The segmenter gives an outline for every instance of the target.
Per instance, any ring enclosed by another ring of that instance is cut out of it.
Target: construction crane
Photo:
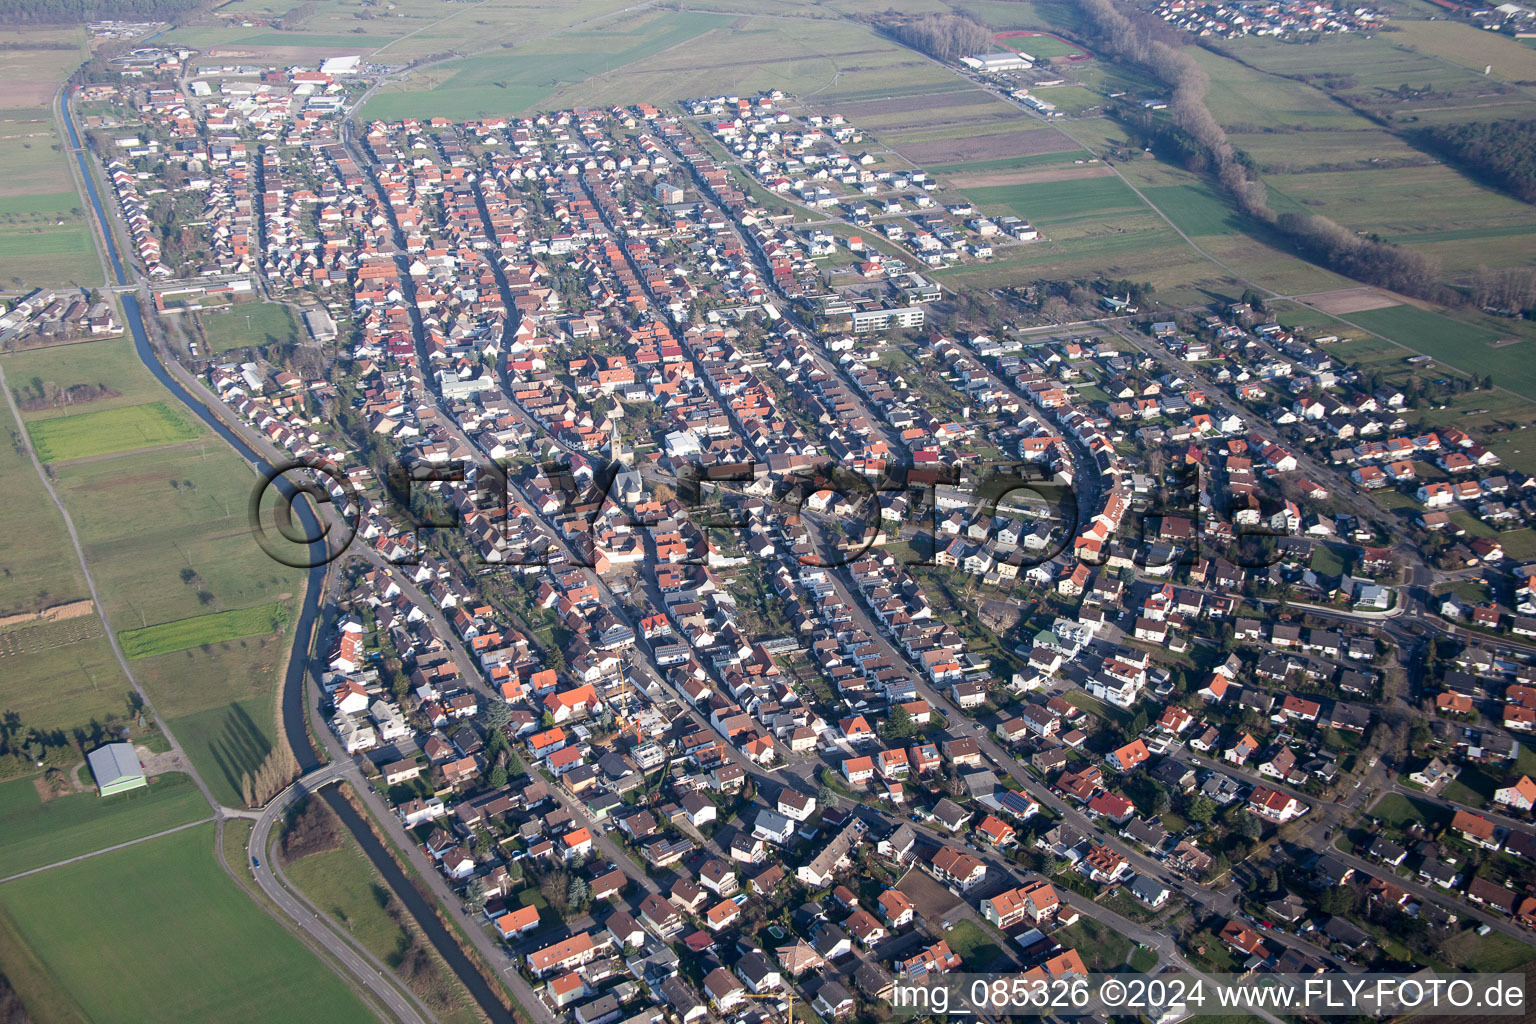
[[[794,1024],[793,1010],[795,999],[794,987],[786,983],[785,988],[787,995],[787,1024]],[[778,1000],[782,997],[777,993],[766,993],[764,994],[743,994],[743,998],[750,1000]]]

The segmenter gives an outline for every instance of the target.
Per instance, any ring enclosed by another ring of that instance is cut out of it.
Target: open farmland
[[[906,158],[921,167],[931,163],[952,163],[1006,159],[1045,154],[1076,152],[1081,150],[1080,144],[1064,134],[1017,111],[1005,130],[948,138],[925,138],[922,131],[917,129],[881,138]]]
[[[1475,183],[1442,163],[1422,166],[1295,174],[1270,174],[1265,179],[1272,189],[1352,228],[1386,236],[1439,257],[1448,273],[1457,274],[1484,265],[1512,265],[1529,252],[1529,232],[1536,232],[1536,209]]]
[[[1390,339],[1415,352],[1428,355],[1466,372],[1478,375],[1492,374],[1497,385],[1536,402],[1536,360],[1533,356],[1535,341],[1527,339],[1511,345],[1494,345],[1504,335],[1486,325],[1477,325],[1443,316],[1411,305],[1402,304],[1347,314],[1342,319]]]
[[[606,105],[717,93],[779,88],[802,98],[836,102],[922,96],[936,90],[955,91],[959,82],[950,72],[856,24],[825,17],[752,17],[643,10],[620,14],[580,29],[508,34],[513,48],[448,62],[417,73],[406,82],[383,89],[369,101],[363,116],[386,119],[421,114],[461,117],[516,113],[533,107],[556,108],[585,104]],[[752,61],[741,60],[742,52],[753,53]]]
[[[70,192],[6,197],[0,199],[0,280],[14,286],[19,280],[28,283],[45,282],[86,286],[100,282],[101,272],[90,227],[84,220],[78,198]]]
[[[63,521],[39,479],[25,451],[21,429],[6,407],[0,417],[6,428],[5,444],[0,444],[0,477],[6,484],[0,491],[0,518],[11,530],[26,529],[28,544],[10,543],[0,550],[0,612],[33,611],[86,596],[85,582],[75,562],[60,560],[58,553],[67,548],[69,542]]]
[[[1490,77],[1498,81],[1528,83],[1536,79],[1536,50],[1504,35],[1482,31],[1470,25],[1446,20],[1430,21],[1400,19],[1392,22],[1391,42],[1399,46],[1409,47],[1460,65],[1480,75],[1486,67],[1491,67]]]
[[[1255,160],[1270,191],[1270,206],[1278,212],[1301,210],[1323,214],[1353,229],[1376,233],[1438,259],[1452,279],[1483,265],[1510,266],[1527,262],[1526,235],[1536,229],[1536,210],[1471,181],[1465,175],[1409,145],[1391,129],[1441,117],[1498,117],[1536,114],[1536,101],[1429,52],[1417,52],[1407,37],[1427,32],[1436,39],[1460,40],[1459,28],[1474,36],[1489,35],[1457,24],[1404,22],[1405,29],[1371,36],[1330,36],[1303,47],[1256,39],[1215,44],[1238,59],[1195,46],[1187,50],[1212,80],[1206,102],[1213,115],[1228,129],[1232,143]],[[1365,113],[1388,119],[1386,128]]]
[[[1109,276],[1151,281],[1159,290],[1192,286],[1226,292],[1234,290],[1227,274],[1186,243],[1120,177],[1108,176],[1102,164],[1063,167],[1048,180],[1041,180],[1029,172],[1020,173],[1023,183],[988,186],[967,184],[965,195],[988,213],[1017,215],[1040,227],[1043,240],[1008,251],[1008,257],[988,263],[939,271],[938,276],[949,284],[996,287],[1023,279]],[[1197,191],[1178,191],[1169,198],[1214,223],[1219,202]]]
[[[1028,54],[1038,60],[1052,60],[1057,58],[1086,56],[1086,52],[1082,47],[1059,37],[1036,33],[1000,36],[997,40],[1004,47]]]
[[[241,776],[247,773],[253,775],[277,744],[275,697],[270,693],[261,697],[234,702],[166,720],[168,725],[217,800],[228,807],[241,805]],[[135,671],[171,695],[163,704],[173,710],[185,703],[207,703],[216,695],[198,692],[191,672],[216,673],[249,670],[270,673],[281,646],[280,638],[270,642],[247,641],[248,649],[267,656],[262,662],[245,657],[246,651],[219,646],[206,655],[183,658],[180,654],[167,656],[163,667],[148,661],[135,664]],[[219,678],[213,690],[251,689],[241,681]],[[172,658],[182,658],[182,663],[171,664]]]
[[[127,658],[142,658],[184,650],[191,647],[215,644],[245,637],[278,632],[286,622],[286,608],[281,604],[274,603],[260,607],[226,611],[121,632],[118,639]]]
[[[74,193],[63,149],[49,105],[60,83],[86,57],[84,31],[80,28],[0,29],[0,82],[5,86],[0,115],[0,285],[7,287],[78,284],[84,286],[101,284],[102,272],[81,200]]]
[[[925,169],[938,176],[964,176],[974,178],[986,177],[993,174],[1027,170],[1032,168],[1055,165],[1069,165],[1079,160],[1091,159],[1089,153],[1081,148],[1053,153],[1043,153],[1030,156],[1006,157],[968,162],[926,165]]]
[[[950,91],[936,91],[922,95],[886,99],[843,102],[838,105],[838,110],[853,123],[862,129],[871,125],[871,118],[885,118],[895,116],[899,120],[928,119],[935,108],[956,109],[971,107],[983,107],[988,108],[1002,104],[996,97],[979,88],[963,86]]]
[[[11,388],[27,422],[150,403],[163,397],[164,391],[139,360],[130,339],[125,335],[120,338],[67,344],[15,352],[6,356],[3,365]],[[108,390],[87,403],[59,398],[50,402],[47,396],[51,394],[62,396],[81,385]]]
[[[190,777],[179,773],[165,775],[147,787],[103,798],[93,790],[40,799],[35,778],[22,778],[0,784],[0,878],[126,842],[209,817],[211,809]],[[84,785],[92,785],[88,768],[79,770]]]
[[[1416,52],[1402,34],[1390,31],[1370,36],[1355,34],[1329,36],[1305,47],[1267,40],[1246,40],[1232,49],[1246,64],[1260,71],[1315,84],[1366,112],[1389,114],[1397,121],[1477,117],[1531,116],[1536,100],[1522,91],[1512,90],[1481,75],[1481,63],[1475,70],[1425,52]]]
[[[95,638],[42,651],[15,654],[0,658],[0,711],[15,713],[24,728],[70,730],[112,714],[123,715],[132,691],[108,643],[99,621],[95,620]]]
[[[123,408],[76,414],[29,423],[28,429],[39,456],[45,463],[113,453],[146,447],[170,444],[197,439],[203,431],[188,413],[162,400]]]
[[[45,409],[25,415],[30,432],[74,431],[79,421],[138,414],[144,408],[162,408],[197,431],[200,441],[143,451],[121,443],[113,452],[55,464],[55,487],[71,514],[112,624],[139,645],[133,669],[197,766],[226,804],[238,802],[238,777],[277,742],[276,683],[286,633],[275,607],[289,608],[304,586],[304,574],[269,559],[251,537],[247,509],[256,477],[242,460],[196,424],[143,368],[125,340],[50,348],[7,358],[8,383],[15,389],[32,388],[31,377],[62,386],[111,381],[122,395],[103,400],[101,413]],[[31,681],[13,705],[29,724],[75,727],[95,715],[121,711],[127,687],[102,638],[4,660]],[[229,730],[230,707],[243,706],[250,726]],[[69,547],[61,532],[52,556]],[[20,365],[27,373],[21,380],[11,367]]]
[[[387,8],[355,0],[314,0],[311,13],[295,28],[276,28],[264,22],[294,8],[292,4],[250,0],[236,0],[220,6],[218,14],[169,34],[169,41],[195,47],[312,60],[328,54],[379,53],[378,59],[401,64],[428,55],[537,38],[579,21],[604,17],[631,5],[625,0],[574,0],[556,7],[523,0],[485,0],[474,5],[448,0],[398,0]]]
[[[596,29],[567,31],[540,44],[534,53],[509,52],[464,58],[420,73],[399,89],[386,89],[369,102],[364,116],[392,119],[403,116],[432,114],[462,119],[491,114],[512,113],[540,103],[561,89],[667,52],[712,30],[730,25],[731,17],[705,14],[661,14],[641,12]]]
[[[1146,209],[1140,199],[1118,178],[1094,177],[1089,179],[1010,186],[969,189],[966,195],[983,209],[1011,212],[1038,225],[1065,225],[1121,213],[1130,213]]]
[[[148,1020],[194,1024],[289,1024],[297,1020],[370,1021],[374,1018],[340,980],[232,882],[211,855],[215,829],[210,823],[0,886],[0,900],[14,933],[32,950],[52,980],[96,1024],[136,1024]],[[11,978],[24,1000],[29,996],[28,977]]]
[[[247,608],[274,601],[299,589],[303,573],[270,560],[251,537],[246,510],[257,479],[239,458],[213,440],[168,451],[130,453],[60,467],[58,487],[73,517],[99,584],[103,584],[108,615],[121,630],[188,618],[227,608]]]
[[[969,0],[960,0],[954,4],[954,8],[968,14],[997,30],[1028,29],[1047,31],[1062,30],[1072,32],[1082,26],[1082,14],[1070,0]]]

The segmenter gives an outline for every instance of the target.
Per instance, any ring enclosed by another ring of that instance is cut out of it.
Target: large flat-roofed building
[[[1034,61],[1030,56],[1021,52],[1005,51],[996,53],[980,54],[962,58],[962,63],[968,67],[985,72],[1029,69]]]
[[[893,328],[911,329],[923,326],[925,315],[923,307],[919,306],[858,310],[852,312],[852,329],[854,333],[865,333]]]
[[[322,342],[334,339],[337,335],[335,324],[329,314],[323,309],[315,309],[303,312],[303,320],[306,328],[313,339],[318,342]]]
[[[147,786],[143,769],[131,744],[123,742],[104,745],[89,753],[87,759],[101,796],[105,796]]]

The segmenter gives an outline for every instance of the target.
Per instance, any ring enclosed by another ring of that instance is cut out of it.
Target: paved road
[[[372,976],[378,984],[368,986],[374,994],[402,1024],[426,1024],[437,1019],[389,968],[318,911],[310,901],[289,885],[282,874],[272,850],[273,830],[296,802],[327,785],[343,779],[361,783],[361,773],[349,762],[335,762],[304,775],[265,806],[254,824],[248,846],[252,874],[265,895],[286,914],[309,939],[360,980]]]

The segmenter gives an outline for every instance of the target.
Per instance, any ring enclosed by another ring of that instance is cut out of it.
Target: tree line
[[[1536,120],[1502,120],[1428,126],[1413,133],[1414,141],[1435,154],[1525,202],[1536,203]]]
[[[340,822],[334,814],[320,799],[306,796],[290,815],[281,837],[281,849],[284,860],[290,863],[309,855],[341,848]]]
[[[1275,226],[1297,244],[1302,253],[1313,261],[1347,276],[1409,295],[1442,298],[1447,289],[1438,281],[1438,262],[1420,253],[1367,236],[1363,236],[1323,216],[1301,212],[1286,212],[1276,219]]]
[[[1536,311],[1536,269],[1525,267],[1490,269],[1485,266],[1478,268],[1469,278],[1466,288],[1471,301],[1480,308],[1509,313],[1517,313],[1529,316]]]
[[[0,974],[0,1024],[29,1024],[30,1020],[25,1007],[3,974]]]
[[[72,24],[103,20],[148,21],[174,21],[203,6],[208,0],[0,0],[0,23],[13,25]]]
[[[296,31],[316,13],[317,9],[316,4],[312,2],[305,2],[285,12],[276,20],[275,27],[285,31]]]
[[[243,772],[240,781],[241,796],[247,807],[261,807],[284,790],[300,774],[299,765],[285,742],[279,742],[278,746],[272,749],[253,774],[249,771]]]
[[[875,19],[875,24],[883,31],[907,45],[940,60],[952,62],[964,57],[985,52],[991,47],[991,33],[987,27],[967,16],[956,14],[929,14],[915,17],[905,16],[894,10],[889,10]]]

